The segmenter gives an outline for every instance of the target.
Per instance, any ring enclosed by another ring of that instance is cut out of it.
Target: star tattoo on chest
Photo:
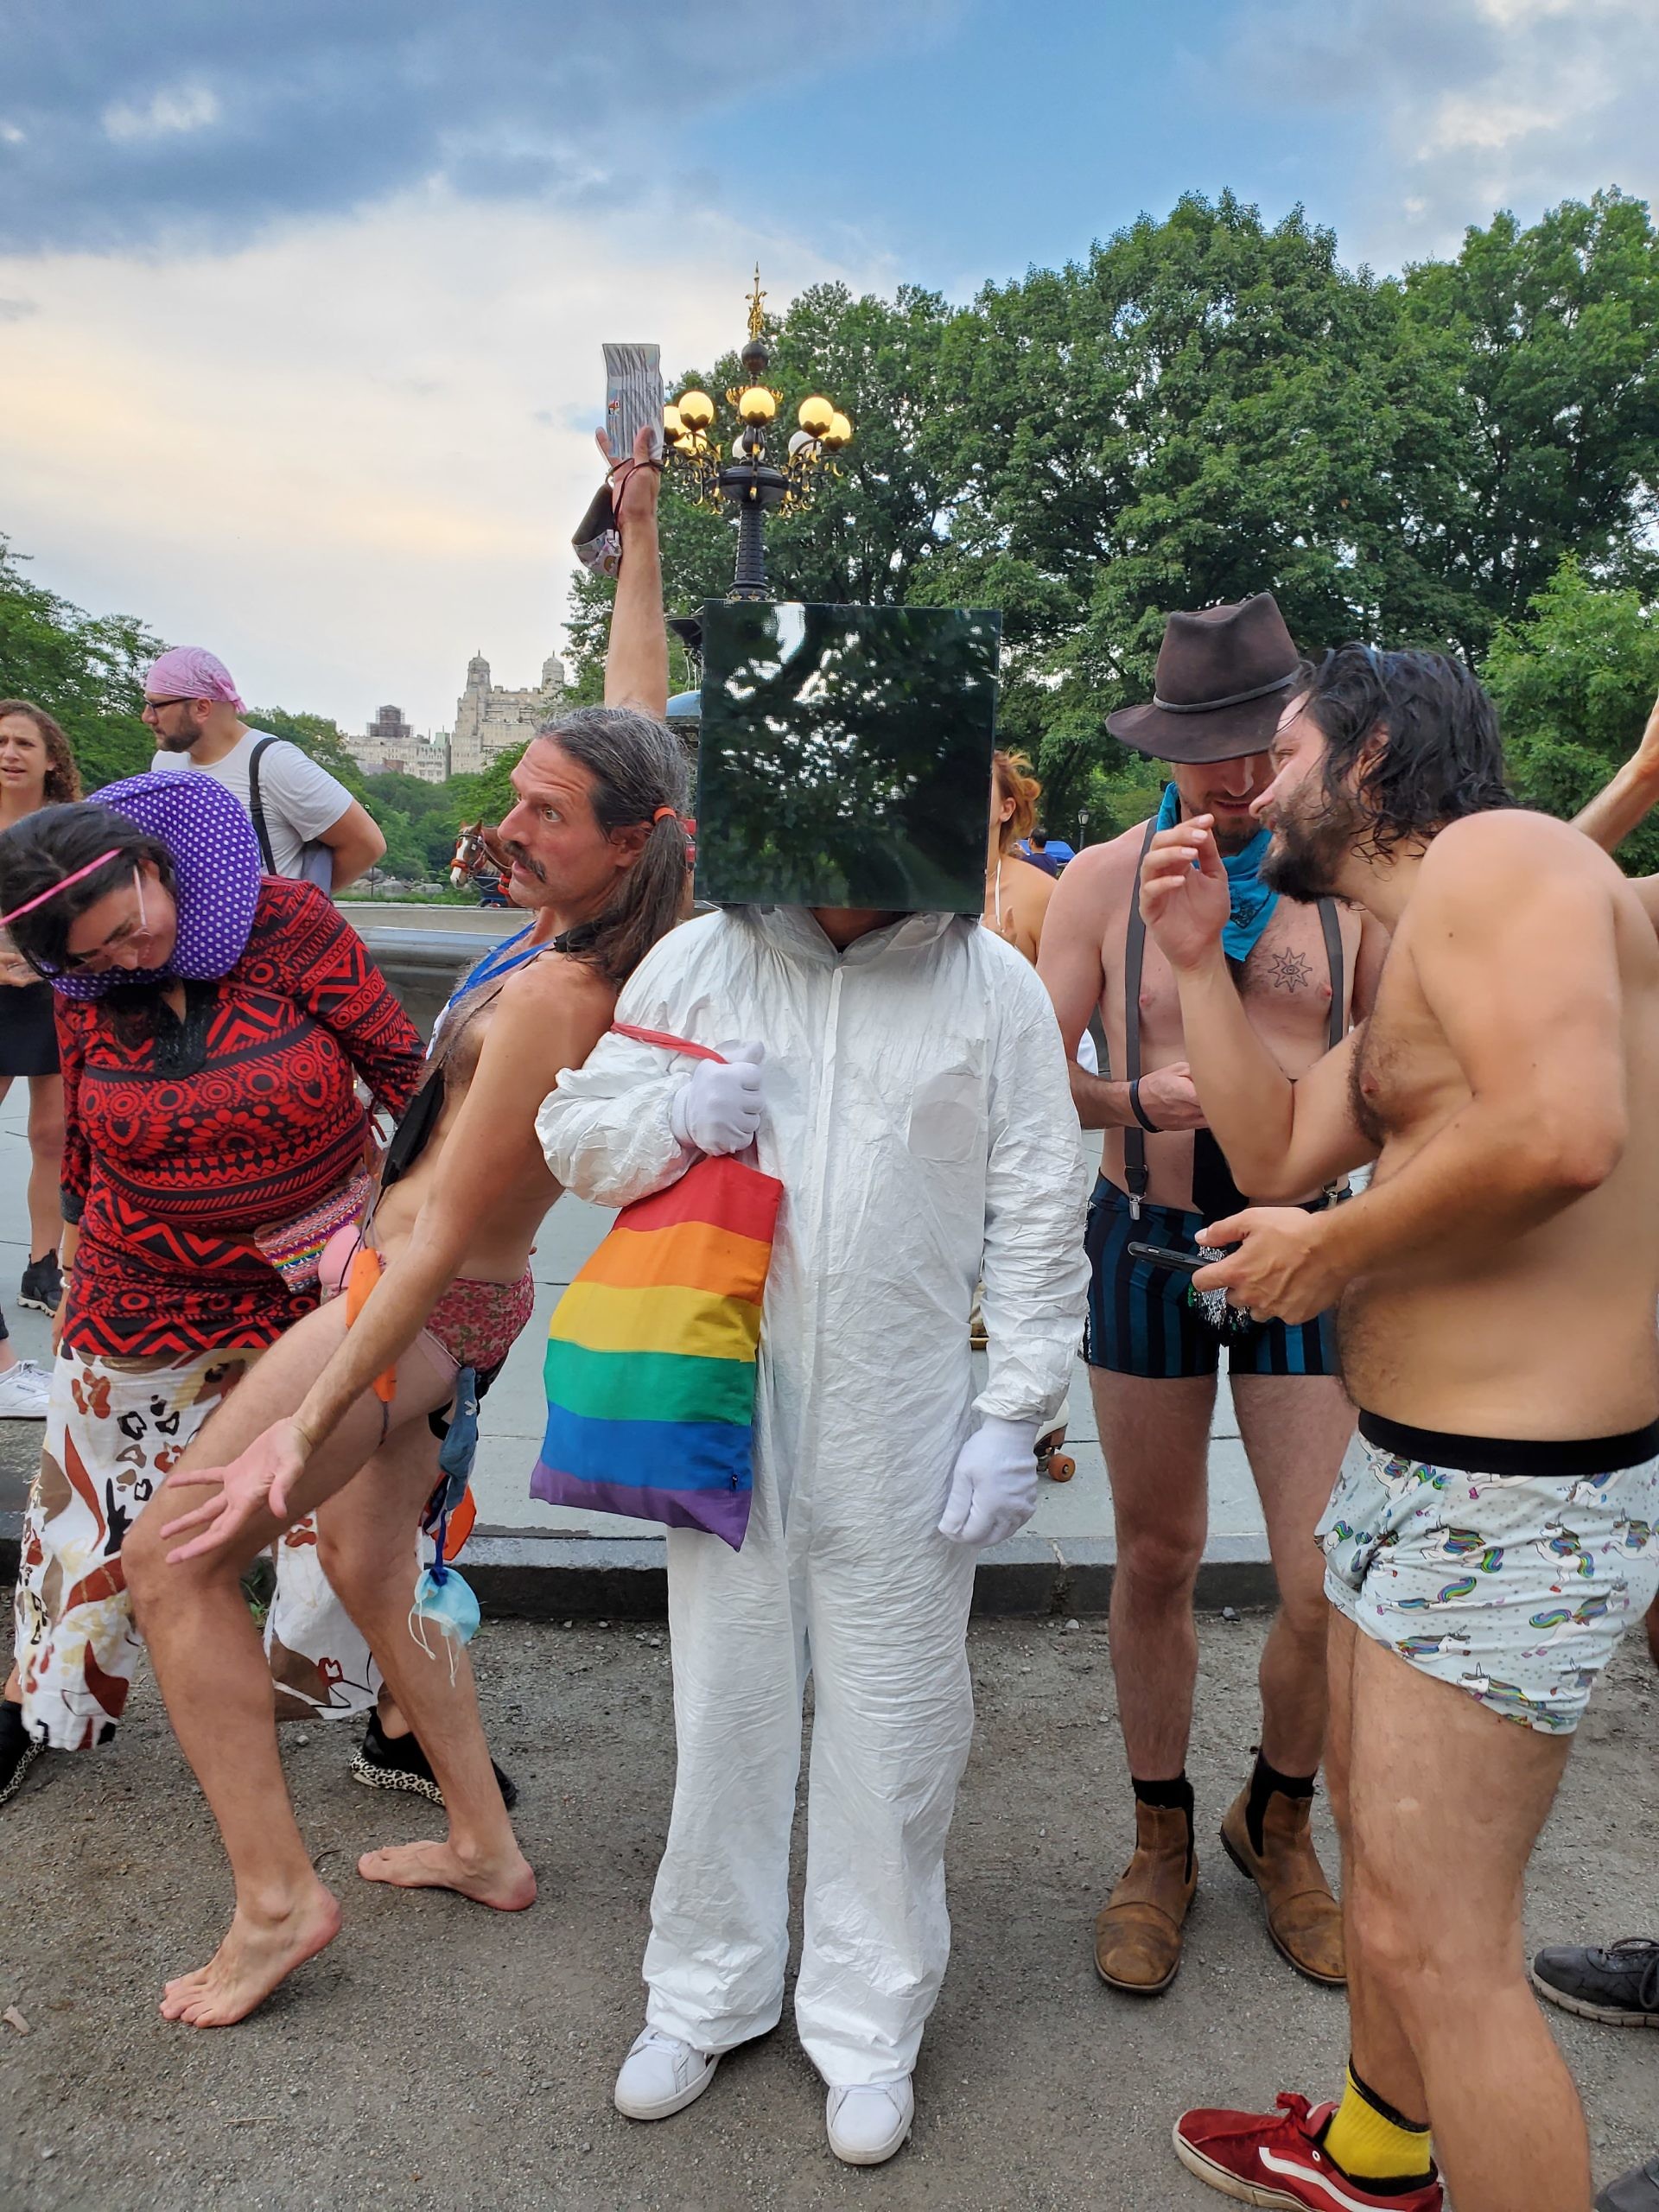
[[[1312,970],[1307,959],[1299,952],[1285,950],[1272,954],[1268,963],[1269,980],[1274,988],[1293,992],[1305,988],[1312,982]]]

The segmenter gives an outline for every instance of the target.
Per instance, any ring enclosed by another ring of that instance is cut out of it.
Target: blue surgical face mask
[[[479,1628],[480,1617],[477,1598],[459,1572],[435,1560],[432,1567],[423,1571],[416,1586],[409,1617],[410,1634],[429,1656],[438,1656],[427,1637],[428,1624],[435,1629],[448,1643],[451,1683],[454,1682],[459,1649],[470,1641]]]

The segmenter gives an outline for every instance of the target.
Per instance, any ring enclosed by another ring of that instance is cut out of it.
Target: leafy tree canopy
[[[1499,707],[1512,781],[1523,803],[1557,816],[1572,817],[1599,791],[1633,748],[1659,690],[1659,621],[1634,586],[1598,590],[1570,556],[1532,601],[1527,620],[1500,626],[1481,671]],[[1659,874],[1659,821],[1649,820],[1620,848],[1619,861],[1634,874]]]
[[[140,718],[143,674],[162,649],[161,641],[130,617],[90,617],[35,582],[26,571],[26,556],[13,555],[8,541],[0,535],[0,696],[22,697],[41,706],[58,718],[70,739],[86,790],[147,769],[154,751],[153,741]]]
[[[785,435],[804,396],[820,390],[853,416],[857,435],[806,512],[769,526],[768,560],[779,596],[863,603],[992,605],[1004,613],[1001,734],[1037,763],[1050,827],[1070,837],[1084,807],[1093,838],[1143,811],[1158,772],[1107,735],[1105,715],[1148,691],[1166,613],[1272,589],[1305,651],[1347,639],[1451,649],[1482,669],[1503,702],[1519,786],[1537,802],[1569,810],[1634,741],[1653,690],[1652,611],[1659,593],[1659,238],[1644,203],[1610,190],[1522,226],[1509,213],[1468,232],[1457,255],[1386,279],[1339,264],[1333,236],[1297,210],[1275,225],[1230,194],[1185,196],[1162,220],[1146,214],[1074,263],[987,288],[963,308],[911,286],[886,301],[830,283],[804,291],[767,326]],[[89,786],[144,766],[152,747],[137,716],[142,672],[161,643],[131,618],[88,616],[39,584],[0,539],[0,691],[39,699],[70,731]],[[378,815],[404,873],[435,871],[461,820],[505,811],[512,759],[440,788],[363,775],[328,718],[270,709],[250,718],[305,746]],[[668,605],[687,611],[729,588],[734,547],[731,521],[690,507],[669,480],[662,507]],[[599,698],[613,587],[582,572],[571,590],[573,698]],[[677,380],[721,396],[742,374],[734,352]],[[673,684],[692,680],[676,645]]]

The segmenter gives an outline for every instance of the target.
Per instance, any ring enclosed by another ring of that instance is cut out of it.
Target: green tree
[[[473,778],[454,778],[433,785],[398,771],[369,776],[366,779],[366,805],[384,830],[388,816],[395,812],[405,821],[421,865],[416,872],[438,880],[446,876],[461,821],[476,817],[463,804],[472,797]],[[391,832],[387,832],[390,865]]]
[[[1467,233],[1457,260],[1414,267],[1405,280],[1404,317],[1426,344],[1449,353],[1458,365],[1465,421],[1454,480],[1442,483],[1423,520],[1440,537],[1445,577],[1465,600],[1467,614],[1454,632],[1476,651],[1500,622],[1517,620],[1568,555],[1595,581],[1654,591],[1659,575],[1653,531],[1659,517],[1659,240],[1644,203],[1610,190],[1585,203],[1567,200],[1525,229],[1507,212]]]
[[[1598,590],[1570,556],[1532,601],[1526,622],[1500,625],[1480,673],[1499,706],[1512,782],[1523,803],[1565,818],[1575,814],[1602,786],[1636,746],[1659,688],[1659,620],[1634,587]],[[1659,874],[1659,822],[1649,820],[1620,849],[1620,861],[1634,874]]]
[[[1350,635],[1441,642],[1452,631],[1456,601],[1418,524],[1458,454],[1459,402],[1448,348],[1402,324],[1399,287],[1338,266],[1332,232],[1310,226],[1299,208],[1274,227],[1226,193],[1216,203],[1189,194],[1161,224],[1146,217],[1094,249],[1086,261],[984,291],[949,331],[944,375],[959,399],[932,434],[955,442],[963,494],[929,588],[1003,607],[1008,645],[1004,696],[1007,734],[1033,753],[1056,810],[1070,812],[1096,765],[1122,761],[1103,728],[1107,712],[1147,692],[1166,612],[1273,590],[1297,639],[1312,648]]]
[[[154,753],[154,741],[140,718],[143,676],[162,649],[161,641],[130,617],[92,617],[33,581],[3,536],[0,537],[0,696],[22,696],[53,713],[69,735],[86,790],[146,770]]]
[[[261,732],[289,740],[304,751],[346,787],[354,798],[366,804],[368,779],[333,717],[275,708],[247,708],[245,718],[249,726]]]
[[[807,289],[767,328],[769,385],[783,394],[771,442],[776,450],[786,444],[801,400],[821,391],[853,418],[855,442],[817,481],[811,502],[799,514],[778,516],[766,526],[768,567],[778,596],[817,602],[883,605],[926,598],[920,582],[941,544],[953,493],[950,448],[926,436],[927,424],[946,399],[939,382],[944,336],[950,318],[939,296],[904,285],[891,302],[829,283]],[[728,518],[695,508],[680,494],[671,467],[660,510],[665,600],[670,611],[694,611],[704,600],[723,598],[732,583],[735,529]],[[582,572],[575,582],[569,623],[579,701],[601,696],[604,649],[614,585]],[[746,380],[735,350],[705,371],[690,371],[672,385],[676,393],[696,385],[714,395],[729,428],[723,395]],[[690,680],[677,654],[671,672],[677,689]]]

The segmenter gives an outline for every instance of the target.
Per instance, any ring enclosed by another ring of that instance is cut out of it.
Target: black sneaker
[[[386,1738],[377,1711],[372,1711],[365,1732],[352,1765],[353,1777],[367,1787],[418,1793],[441,1807],[445,1802],[437,1781],[412,1731],[396,1739]],[[518,1799],[517,1787],[498,1764],[491,1763],[505,1808],[511,1811]]]
[[[1659,2153],[1614,2181],[1595,2201],[1595,2212],[1659,2212]]]
[[[19,1706],[7,1700],[0,1701],[0,1807],[9,1802],[20,1789],[29,1770],[44,1747],[27,1734]]]
[[[1529,1970],[1534,1986],[1548,2000],[1578,2015],[1611,2024],[1659,2028],[1659,1940],[1627,1938],[1605,1948],[1550,1947],[1537,1954]]]
[[[20,1306],[51,1314],[55,1313],[62,1295],[62,1277],[56,1253],[49,1251],[39,1259],[31,1259],[22,1273],[18,1300]]]

